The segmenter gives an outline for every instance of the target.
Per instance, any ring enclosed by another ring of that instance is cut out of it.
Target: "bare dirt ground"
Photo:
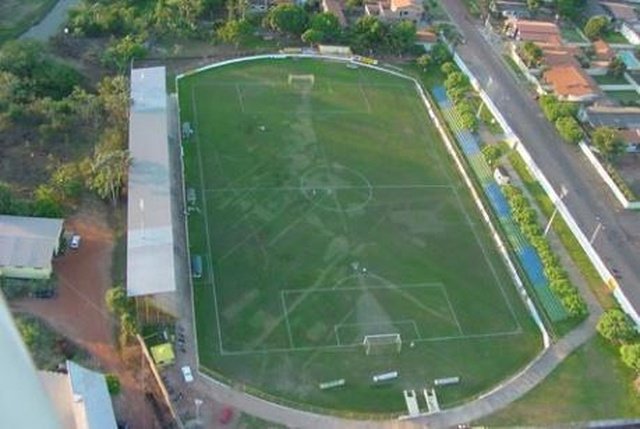
[[[117,374],[122,384],[122,391],[114,401],[117,417],[126,421],[134,428],[147,429],[161,428],[154,413],[154,409],[145,397],[145,392],[154,388],[142,372],[131,366],[140,365],[141,355],[138,349],[126,350],[127,362],[124,361],[115,344],[111,317],[105,305],[104,294],[111,285],[111,274],[112,252],[114,245],[113,235],[106,219],[104,207],[100,205],[86,209],[67,221],[65,225],[66,230],[78,233],[83,237],[79,250],[68,252],[54,261],[54,268],[58,281],[57,297],[51,300],[22,299],[11,304],[17,309],[31,313],[44,319],[53,327],[85,349],[93,356],[104,371]]]

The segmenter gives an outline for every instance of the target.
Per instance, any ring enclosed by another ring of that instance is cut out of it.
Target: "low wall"
[[[484,90],[458,54],[454,52],[454,61],[469,78],[471,83],[504,130],[506,135],[516,143],[514,147],[523,159],[531,173],[541,185],[547,195],[556,206],[560,214],[565,221],[603,280],[614,292],[614,296],[628,315],[640,326],[640,317],[628,300],[619,286],[615,278],[608,269],[579,226],[566,206],[520,140],[515,134],[489,96]]]
[[[600,176],[611,190],[614,195],[625,209],[629,209],[636,210],[640,209],[640,201],[629,201],[598,159],[592,152],[588,145],[584,142],[580,142],[579,147]]]

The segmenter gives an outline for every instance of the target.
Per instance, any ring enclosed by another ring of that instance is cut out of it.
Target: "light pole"
[[[592,245],[597,236],[599,232],[603,227],[602,223],[600,219],[601,218],[597,218],[598,223],[595,228],[589,241]]]
[[[202,399],[196,398],[195,397],[194,401],[196,409],[196,421],[199,425],[201,423],[200,420],[200,407],[203,403]]]
[[[554,210],[544,230],[543,236],[547,237],[546,236],[558,211],[558,205],[562,200],[568,193],[568,192],[567,188],[563,185],[561,187],[561,191],[559,197],[559,199],[555,206]]]

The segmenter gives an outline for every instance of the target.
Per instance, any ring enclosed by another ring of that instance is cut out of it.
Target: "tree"
[[[420,67],[423,72],[426,72],[429,67],[432,63],[433,62],[431,56],[428,54],[423,54],[416,59],[416,64]]]
[[[138,331],[136,316],[135,300],[127,296],[125,288],[121,285],[117,285],[108,290],[105,295],[105,300],[108,310],[119,320],[120,330],[119,339],[121,346],[125,345],[130,337],[135,335]]]
[[[312,29],[311,28],[307,30],[301,35],[301,40],[306,43],[308,43],[312,45],[315,44],[320,43],[324,40],[325,36],[324,35],[321,31]]]
[[[618,57],[616,57],[609,63],[608,68],[608,73],[613,76],[615,77],[619,77],[623,76],[627,69],[627,67],[625,63]]]
[[[585,34],[589,39],[594,40],[602,37],[607,30],[609,26],[609,21],[607,17],[602,15],[598,15],[596,16],[592,16],[587,22],[583,30]]]
[[[571,18],[574,18],[578,16],[586,2],[586,0],[555,0],[557,12],[561,15]]]
[[[34,215],[39,217],[52,218],[58,218],[63,217],[64,211],[63,213],[62,203],[60,199],[60,195],[51,185],[41,184],[36,189],[34,192]]]
[[[125,129],[128,122],[129,90],[128,80],[124,76],[120,75],[112,77],[108,76],[102,79],[98,85],[98,100],[104,111],[104,116],[108,123],[112,124],[117,127]]]
[[[109,394],[113,396],[117,395],[120,393],[121,389],[121,384],[119,379],[117,375],[109,373],[105,375],[105,378]]]
[[[555,123],[557,119],[563,116],[575,116],[577,113],[577,105],[574,103],[564,101],[560,101],[553,95],[542,95],[539,100],[540,105],[546,118],[550,121]]]
[[[522,49],[522,55],[525,62],[529,67],[533,67],[538,65],[543,55],[542,49],[537,45],[530,41],[528,41],[523,44]]]
[[[622,310],[615,308],[605,311],[601,316],[596,327],[600,335],[611,342],[620,344],[627,343],[632,340],[637,336],[637,332],[632,321],[629,318]]]
[[[291,4],[281,4],[270,10],[265,19],[267,26],[273,29],[284,33],[288,33],[296,35],[300,35],[305,31],[308,21],[308,14],[302,7]]]
[[[129,35],[123,37],[125,38],[113,40],[104,52],[102,56],[102,61],[104,65],[111,67],[121,72],[128,68],[132,60],[138,58],[142,58],[146,55],[147,51],[142,42],[142,38]]]
[[[416,37],[416,27],[411,21],[401,21],[391,26],[390,29],[389,35],[386,39],[392,50],[398,55],[408,52],[415,45]]]
[[[115,205],[126,180],[130,159],[128,150],[107,150],[101,147],[98,147],[90,164],[90,176],[88,182],[89,188],[95,191],[101,199],[111,199],[112,203]]]
[[[540,0],[527,0],[527,6],[529,10],[533,13],[535,13],[539,10],[540,6]]]
[[[635,371],[640,373],[640,344],[632,344],[628,345],[621,345],[620,350],[621,358],[624,363]]]
[[[496,144],[486,144],[482,147],[481,151],[485,159],[491,168],[496,166],[498,159],[504,154],[500,146]]]
[[[217,29],[216,34],[219,39],[226,43],[233,44],[237,48],[247,40],[251,36],[252,30],[251,24],[245,19],[232,19],[226,21],[222,26]]]
[[[595,128],[591,136],[592,143],[600,152],[604,156],[609,160],[613,160],[624,152],[625,146],[624,142],[619,133],[614,128],[602,126]]]
[[[450,74],[456,71],[457,71],[457,69],[453,62],[447,62],[443,64],[442,63],[441,69],[442,73],[443,73],[448,76]]]
[[[572,143],[577,143],[581,140],[583,136],[583,132],[575,118],[568,116],[564,116],[559,118],[558,118],[555,124],[558,131],[561,137],[566,141]]]
[[[354,44],[361,50],[371,50],[383,44],[388,34],[388,26],[384,23],[374,16],[363,16],[358,19],[353,29]]]
[[[311,29],[322,35],[321,41],[325,42],[334,41],[340,38],[341,30],[340,24],[338,18],[334,14],[327,12],[323,12],[315,15],[311,20],[310,30]]]
[[[447,47],[444,43],[439,41],[432,46],[431,51],[431,55],[435,64],[442,64],[452,60],[452,55]]]

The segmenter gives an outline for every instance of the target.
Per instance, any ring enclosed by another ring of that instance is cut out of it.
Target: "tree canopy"
[[[587,37],[592,40],[602,37],[607,30],[609,25],[609,21],[607,17],[602,15],[597,15],[590,18],[585,25],[584,32]]]
[[[306,30],[308,21],[308,14],[302,7],[292,4],[281,4],[269,10],[265,18],[265,22],[267,26],[274,30],[299,36]]]
[[[613,160],[624,152],[625,144],[617,130],[611,127],[600,126],[594,129],[591,135],[592,144],[599,150],[601,154],[609,160]]]
[[[601,316],[596,327],[600,335],[611,342],[620,344],[629,342],[637,336],[637,332],[632,321],[629,318],[622,310],[616,308],[605,311]]]

